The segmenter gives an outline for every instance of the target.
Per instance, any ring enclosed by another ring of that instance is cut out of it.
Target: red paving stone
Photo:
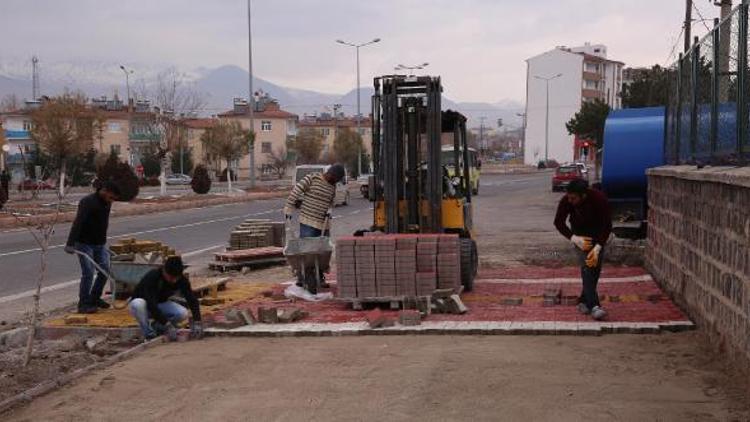
[[[560,288],[563,296],[580,294],[579,283],[529,283],[502,280],[517,280],[523,274],[520,268],[502,273],[503,277],[497,277],[498,273],[483,271],[475,284],[474,291],[460,295],[470,311],[465,315],[431,314],[425,321],[543,321],[580,322],[591,321],[590,317],[578,313],[575,306],[567,305],[543,306],[542,296],[545,289]],[[690,321],[664,294],[654,281],[618,282],[602,280],[598,289],[603,305],[609,314],[608,322],[643,322]],[[350,304],[339,301],[313,302],[298,301],[294,303],[277,303],[278,307],[291,306],[300,307],[309,313],[304,322],[333,323],[366,321],[366,312],[352,310]],[[555,269],[524,267],[525,274],[522,278],[531,280],[576,277],[579,270],[575,268],[563,268]],[[637,277],[647,274],[642,268],[621,267],[605,269],[603,278]],[[237,304],[238,308],[249,309],[256,313],[259,306],[268,306],[272,298],[259,297]],[[502,304],[502,299],[509,296],[523,297],[523,305],[515,306]],[[287,286],[280,284],[273,288],[275,297],[280,297]],[[395,318],[399,311],[391,311],[384,305],[384,313]],[[222,316],[217,314],[214,319],[220,320]],[[544,276],[530,277],[531,273]],[[618,302],[611,301],[612,296]]]

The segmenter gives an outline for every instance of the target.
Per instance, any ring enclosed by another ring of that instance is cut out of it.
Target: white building
[[[565,125],[581,107],[582,102],[599,99],[607,103],[614,109],[621,108],[622,74],[623,63],[607,59],[606,46],[586,43],[584,46],[572,48],[560,47],[527,59],[527,79],[526,124],[524,158],[525,164],[534,165],[546,158],[562,163],[577,160],[588,152],[583,140],[577,140],[567,132]],[[548,145],[545,141],[545,123],[547,119],[547,86],[549,86],[549,129]],[[593,159],[594,154],[587,154],[588,159]]]

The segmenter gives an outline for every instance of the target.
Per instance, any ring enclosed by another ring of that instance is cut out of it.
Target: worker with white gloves
[[[559,202],[554,223],[558,231],[569,240],[576,248],[581,266],[582,282],[583,287],[578,306],[579,311],[584,314],[590,314],[595,320],[602,320],[608,315],[599,302],[597,287],[600,276],[605,247],[612,231],[612,222],[610,206],[607,198],[601,191],[589,188],[587,182],[583,180],[575,180],[568,186],[566,195]]]

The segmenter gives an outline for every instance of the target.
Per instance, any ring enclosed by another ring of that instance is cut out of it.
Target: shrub
[[[191,186],[194,192],[198,194],[205,194],[209,192],[211,187],[211,181],[206,167],[202,165],[198,165],[195,169],[192,176]]]
[[[97,169],[97,178],[94,187],[98,189],[102,186],[105,181],[112,181],[119,187],[120,193],[119,201],[127,202],[137,197],[139,190],[139,181],[132,168],[126,163],[119,161],[116,155],[111,155],[101,167]]]

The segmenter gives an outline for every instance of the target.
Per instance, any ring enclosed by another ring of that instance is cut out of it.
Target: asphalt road
[[[173,247],[180,252],[188,263],[198,267],[208,261],[213,253],[226,247],[230,230],[246,218],[267,218],[280,221],[283,199],[274,199],[254,202],[176,211],[166,211],[162,213],[139,216],[111,218],[109,234],[110,242],[120,238],[135,237],[161,241]],[[39,267],[40,250],[26,230],[0,231],[0,320],[13,320],[22,315],[31,299]],[[52,240],[48,258],[48,275],[44,285],[43,306],[46,310],[76,301],[79,272],[77,258],[64,253],[63,248],[71,224],[63,224],[58,226]],[[527,175],[488,175],[482,177],[480,196],[475,199],[475,206],[488,210],[495,209],[497,203],[519,191],[539,191],[548,184],[548,174]],[[369,227],[371,219],[371,204],[354,194],[350,205],[336,208],[334,212],[334,236],[352,233],[356,229]],[[493,212],[474,214],[491,221]],[[477,221],[478,228],[484,225],[485,221]]]

